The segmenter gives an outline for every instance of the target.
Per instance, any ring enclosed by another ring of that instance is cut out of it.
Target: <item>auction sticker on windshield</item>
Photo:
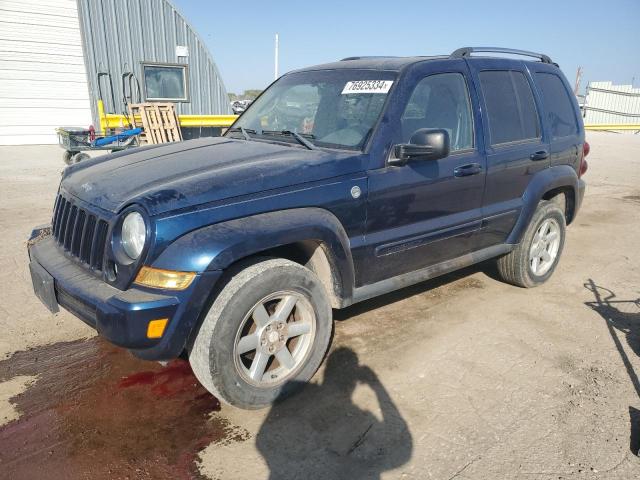
[[[388,93],[394,81],[386,80],[362,80],[360,81],[351,81],[347,82],[342,92],[342,94],[380,93]]]

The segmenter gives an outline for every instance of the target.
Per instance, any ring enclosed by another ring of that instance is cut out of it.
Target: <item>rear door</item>
[[[468,60],[476,87],[479,91],[483,114],[482,121],[486,148],[487,172],[483,202],[483,229],[479,235],[477,248],[481,248],[501,243],[506,240],[518,217],[523,203],[523,195],[533,176],[538,172],[549,167],[549,146],[540,121],[540,106],[533,90],[531,78],[523,62],[503,59],[487,59],[476,58]]]

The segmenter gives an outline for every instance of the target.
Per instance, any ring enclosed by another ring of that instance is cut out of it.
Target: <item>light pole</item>
[[[274,80],[278,79],[279,61],[279,36],[277,32],[275,35],[275,51],[274,72]]]

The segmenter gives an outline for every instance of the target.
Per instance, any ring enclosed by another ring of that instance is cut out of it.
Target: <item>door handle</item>
[[[462,177],[474,175],[479,174],[482,170],[481,165],[477,163],[472,163],[470,164],[463,165],[454,169],[454,176],[458,177]]]
[[[541,150],[531,154],[529,158],[533,161],[538,161],[547,159],[549,156],[549,152],[545,150]]]

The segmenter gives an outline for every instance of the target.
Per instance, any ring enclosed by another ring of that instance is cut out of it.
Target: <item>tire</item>
[[[256,409],[269,405],[275,400],[291,394],[311,378],[321,364],[328,347],[332,331],[332,311],[326,291],[317,276],[310,270],[289,260],[263,257],[238,266],[226,274],[226,281],[217,295],[203,321],[189,354],[189,360],[195,375],[204,387],[215,396],[226,403],[245,409]],[[286,301],[293,305],[291,313],[285,317],[277,312],[286,312]],[[263,374],[259,374],[265,355],[270,355]],[[242,354],[249,344],[256,346]],[[307,332],[294,335],[298,330]],[[284,349],[290,354],[291,359],[285,354]]]
[[[71,162],[75,164],[76,163],[90,159],[90,156],[86,153],[82,152],[78,152],[80,153],[77,153],[71,157]]]
[[[71,159],[72,159],[72,152],[68,151],[65,150],[63,154],[63,160],[66,165],[70,165],[73,163]]]
[[[564,213],[554,202],[544,201],[539,204],[527,229],[522,240],[513,251],[497,260],[497,267],[500,278],[504,281],[520,287],[529,288],[535,287],[547,281],[553,273],[559,261],[565,243],[566,226]],[[546,246],[545,241],[551,238],[552,231],[557,232],[557,240],[550,240]],[[546,260],[545,251],[552,260]],[[540,243],[540,238],[546,239]],[[537,263],[534,257],[538,258]]]

